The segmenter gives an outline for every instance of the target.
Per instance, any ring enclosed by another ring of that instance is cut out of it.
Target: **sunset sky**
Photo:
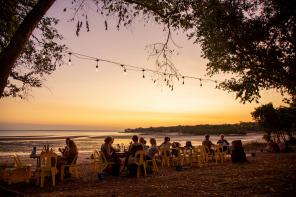
[[[281,104],[281,96],[273,91],[264,92],[259,104],[243,104],[236,100],[234,94],[215,89],[215,83],[204,83],[200,88],[198,80],[186,80],[184,86],[180,82],[175,84],[173,92],[162,84],[155,85],[148,74],[144,80],[141,73],[131,72],[124,74],[121,68],[107,63],[100,63],[99,72],[95,71],[95,62],[73,58],[71,66],[65,65],[57,69],[52,75],[48,76],[43,88],[32,89],[31,96],[24,100],[8,98],[0,100],[0,129],[118,129],[153,126],[184,125],[227,123],[236,123],[242,121],[252,121],[250,113],[255,107],[272,101],[277,106]],[[75,36],[75,23],[68,22],[70,15],[61,11],[65,6],[63,1],[57,1],[47,15],[56,16],[61,20],[57,28],[64,37],[63,41],[71,51],[136,66],[154,69],[153,59],[148,59],[148,54],[145,49],[145,45],[164,41],[166,33],[162,31],[163,27],[152,22],[147,24],[140,18],[130,26],[117,30],[114,21],[109,18],[109,29],[105,31],[104,18],[90,13],[90,22],[91,28],[89,33],[83,29],[79,37]],[[172,35],[176,43],[183,48],[178,49],[179,55],[172,58],[181,74],[199,77],[205,77],[207,60],[201,58],[201,51],[198,45],[194,45],[192,40],[187,40],[184,32],[176,32]],[[226,76],[220,75],[212,79],[223,80]]]

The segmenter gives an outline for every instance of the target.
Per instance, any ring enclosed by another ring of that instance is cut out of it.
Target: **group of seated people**
[[[158,153],[160,149],[172,149],[171,153],[173,157],[174,156],[178,156],[177,148],[181,148],[181,144],[179,142],[175,142],[171,143],[170,141],[170,137],[165,137],[163,142],[157,147],[156,138],[150,138],[150,146],[147,145],[146,140],[142,137],[139,138],[137,135],[134,135],[127,151],[124,158],[120,158],[117,154],[116,150],[113,146],[114,140],[115,139],[109,136],[104,139],[104,143],[101,146],[101,150],[105,157],[108,162],[114,163],[111,170],[114,175],[120,175],[120,166],[123,166],[123,168],[129,168],[134,164],[136,159],[135,155],[138,150],[146,150],[145,160],[150,160]],[[66,138],[66,146],[63,148],[59,148],[59,150],[62,154],[58,161],[57,168],[60,169],[62,165],[68,165],[72,163],[75,158],[77,158],[78,152],[77,146],[73,140],[69,138]],[[206,134],[204,141],[201,143],[209,149],[207,150],[213,151],[213,144],[210,140],[210,136]],[[226,151],[229,144],[227,140],[224,139],[224,135],[221,135],[219,141],[218,139],[217,144],[221,144],[223,151]],[[192,150],[193,148],[191,141],[187,141],[183,148],[186,150]],[[65,168],[66,175],[68,174],[68,170]]]
[[[206,146],[207,147],[207,151],[210,151],[212,154],[214,151],[214,149],[213,149],[215,145],[210,141],[210,137],[209,135],[205,135],[205,139],[203,140],[202,145]],[[222,146],[221,151],[223,151],[224,152],[230,150],[228,149],[229,143],[228,141],[224,139],[224,135],[222,134],[221,133],[220,138],[217,142],[217,144]]]
[[[147,153],[145,159],[152,159],[154,155],[158,152],[158,148],[156,145],[156,140],[153,138],[150,139],[150,143],[151,145],[150,147],[146,145],[146,141],[141,136],[140,140],[135,134],[132,138],[132,141],[125,156],[127,156],[125,158],[121,158],[116,154],[116,150],[112,145],[115,139],[109,136],[105,138],[104,142],[101,147],[101,150],[105,157],[108,162],[113,162],[114,164],[112,165],[110,170],[113,175],[119,175],[120,171],[120,166],[123,164],[124,168],[128,168],[135,163],[135,153],[139,150],[146,150]]]
[[[158,153],[160,149],[172,149],[171,154],[176,157],[178,153],[176,149],[181,147],[180,142],[175,142],[171,143],[169,137],[165,137],[163,142],[158,147],[155,138],[150,138],[150,146],[146,145],[146,140],[142,137],[139,138],[137,135],[134,135],[127,151],[124,158],[120,158],[116,150],[113,146],[114,138],[109,136],[105,138],[104,142],[101,146],[101,150],[105,157],[108,162],[112,162],[113,164],[109,170],[112,174],[116,175],[120,175],[120,166],[123,166],[123,169],[126,168],[130,171],[134,171],[132,169],[136,160],[135,155],[137,151],[142,150],[146,150],[145,160],[150,160]],[[223,151],[226,151],[229,144],[227,140],[225,140],[223,135],[221,135],[221,139],[218,140],[217,144],[221,144],[223,148]],[[209,150],[214,150],[212,149],[213,143],[209,139],[209,135],[206,135],[204,140],[202,144],[205,146],[209,147]],[[184,147],[185,150],[193,149],[191,141],[187,141]]]

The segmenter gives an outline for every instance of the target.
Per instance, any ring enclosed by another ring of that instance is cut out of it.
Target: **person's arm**
[[[229,143],[226,139],[225,142],[228,146],[229,144]]]

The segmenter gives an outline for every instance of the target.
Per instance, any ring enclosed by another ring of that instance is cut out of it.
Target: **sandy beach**
[[[35,186],[34,182],[28,184],[24,183],[5,186],[7,188],[27,196],[116,196],[145,196],[149,197],[156,196],[294,196],[296,189],[296,152],[286,153],[266,153],[257,152],[255,157],[248,156],[248,162],[241,164],[234,164],[229,161],[223,164],[213,162],[201,167],[195,167],[181,171],[177,171],[173,168],[165,169],[161,169],[159,175],[136,178],[119,177],[107,176],[106,181],[101,181],[97,179],[96,174],[92,173],[88,164],[80,164],[81,179],[72,178],[68,179],[63,183],[58,183],[55,188],[51,187],[48,181],[43,189]]]

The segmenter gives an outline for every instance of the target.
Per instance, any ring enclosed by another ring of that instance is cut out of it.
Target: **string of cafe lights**
[[[146,76],[145,73],[150,73],[148,72],[155,74],[164,78],[164,81],[169,88],[173,91],[174,86],[173,85],[173,77],[174,77],[179,81],[181,80],[183,86],[185,83],[185,79],[190,79],[199,80],[200,86],[201,87],[203,86],[203,82],[210,82],[215,83],[215,88],[218,88],[218,82],[221,82],[220,81],[207,78],[203,78],[199,77],[185,75],[174,73],[170,73],[143,67],[125,64],[124,64],[110,60],[95,57],[83,54],[70,51],[66,53],[69,55],[68,64],[71,65],[72,61],[72,57],[74,57],[78,59],[82,59],[92,61],[96,62],[95,63],[95,70],[98,71],[99,69],[100,62],[104,62],[112,64],[112,65],[120,67],[123,71],[125,74],[128,71],[142,72],[142,76],[143,80]],[[157,79],[153,79],[153,82],[156,83]]]

